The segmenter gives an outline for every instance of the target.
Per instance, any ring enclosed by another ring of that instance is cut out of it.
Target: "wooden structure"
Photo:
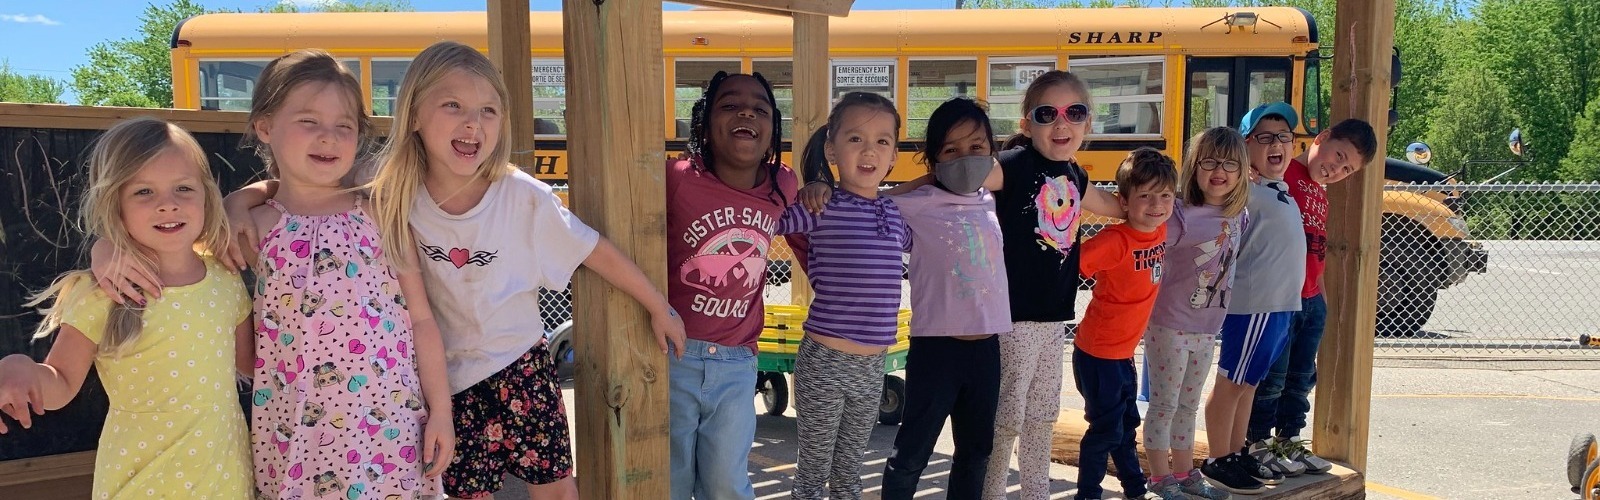
[[[1339,0],[1336,14],[1334,71],[1331,114],[1334,122],[1347,118],[1365,119],[1377,132],[1379,157],[1351,177],[1330,187],[1327,251],[1328,269],[1324,283],[1328,306],[1327,325],[1318,359],[1320,381],[1316,391],[1312,441],[1319,456],[1344,463],[1358,471],[1365,471],[1369,428],[1380,239],[1381,196],[1384,179],[1386,136],[1391,87],[1391,55],[1394,39],[1395,0]]]
[[[660,288],[665,288],[665,210],[662,145],[658,126],[663,120],[660,4],[653,0],[564,0],[569,109],[586,110],[568,117],[571,134],[573,202],[577,213],[634,259]],[[648,334],[650,321],[641,307],[585,270],[576,278],[578,342],[577,452],[580,488],[586,498],[658,498],[669,488],[667,363]],[[1314,438],[1318,453],[1361,472],[1365,467],[1370,399],[1382,161],[1378,161],[1330,190],[1329,256],[1333,269],[1354,269],[1326,276],[1330,315],[1321,358]],[[1340,0],[1335,30],[1337,59],[1334,70],[1333,117],[1366,119],[1378,130],[1386,130],[1395,0]],[[803,137],[825,122],[827,110],[827,16],[847,13],[850,0],[701,0],[689,2],[795,16],[796,137]],[[243,113],[5,105],[0,106],[0,127],[102,128],[119,119],[151,115],[174,121],[194,131],[235,132],[243,129]],[[501,63],[512,97],[512,116],[530,108],[531,72],[523,55],[529,52],[525,0],[489,0],[490,18],[494,58]],[[0,462],[0,484],[10,489],[49,473],[87,483],[84,454]],[[532,127],[513,118],[514,152],[532,154]],[[1325,490],[1300,489],[1288,496],[1345,497]],[[1353,476],[1341,475],[1336,481],[1347,485]]]
[[[567,116],[574,212],[632,257],[659,288],[666,289],[664,149],[657,126],[665,120],[661,36],[661,3],[656,0],[564,0],[563,9],[568,109],[584,110]],[[669,489],[668,365],[650,337],[650,318],[638,304],[585,269],[574,281],[577,360],[576,445],[579,488],[587,498],[658,498]],[[827,16],[845,16],[853,0],[697,0],[690,3],[796,17],[796,73],[811,75],[796,83],[796,135],[803,134],[824,122],[827,111]],[[490,0],[491,53],[499,60],[528,59],[527,0]],[[531,70],[506,64],[503,73],[512,96],[532,96]],[[514,126],[516,151],[532,153],[532,123],[524,129]],[[495,20],[495,13],[517,17],[516,21]],[[514,117],[532,106],[512,107]]]

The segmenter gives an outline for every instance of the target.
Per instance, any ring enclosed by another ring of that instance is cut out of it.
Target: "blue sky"
[[[70,81],[70,69],[86,62],[87,49],[98,42],[135,36],[139,25],[138,17],[152,0],[78,0],[25,2],[21,0],[2,0],[0,4],[0,60],[7,61],[14,71]],[[855,10],[948,8],[953,6],[954,0],[856,0]],[[484,10],[486,4],[480,0],[412,0],[411,4],[420,11]],[[199,0],[201,4],[211,8],[224,8],[251,11],[278,0]],[[559,10],[560,0],[531,0],[532,10]],[[69,89],[64,99],[71,104],[77,101]],[[686,5],[668,4],[668,9],[687,9]],[[164,5],[169,0],[154,0]]]

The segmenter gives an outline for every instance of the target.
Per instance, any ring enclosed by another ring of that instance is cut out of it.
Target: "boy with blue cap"
[[[1276,473],[1292,476],[1305,472],[1325,474],[1333,465],[1309,451],[1298,434],[1306,425],[1306,416],[1311,408],[1309,398],[1316,381],[1316,358],[1326,321],[1327,306],[1321,288],[1326,255],[1327,185],[1345,179],[1374,158],[1377,146],[1374,129],[1364,121],[1349,118],[1318,134],[1305,155],[1283,164],[1292,143],[1296,117],[1292,108],[1281,102],[1260,106],[1247,114],[1242,125],[1253,165],[1267,182],[1279,171],[1288,193],[1299,207],[1306,249],[1303,283],[1299,291],[1300,308],[1290,316],[1287,334],[1265,379],[1261,380],[1254,397],[1247,433],[1251,457]]]

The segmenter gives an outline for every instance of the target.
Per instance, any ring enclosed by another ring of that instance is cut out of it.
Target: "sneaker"
[[[1282,441],[1276,438],[1269,438],[1256,443],[1251,446],[1251,454],[1256,457],[1257,461],[1263,465],[1287,477],[1296,477],[1306,472],[1306,465],[1286,457],[1286,450],[1282,446]]]
[[[1288,459],[1303,464],[1306,473],[1317,474],[1324,474],[1331,470],[1332,463],[1312,453],[1308,448],[1310,441],[1296,437],[1285,439],[1279,439],[1277,442],[1282,455]]]
[[[1200,469],[1195,469],[1190,471],[1188,477],[1179,482],[1181,491],[1189,495],[1191,499],[1210,500],[1227,500],[1232,497],[1228,492],[1214,487],[1206,480]]]
[[[1265,490],[1263,483],[1245,471],[1243,463],[1244,458],[1239,454],[1231,454],[1226,456],[1208,461],[1200,468],[1204,476],[1217,484],[1221,489],[1234,493],[1246,495],[1251,495],[1259,493]]]
[[[1277,485],[1282,483],[1285,476],[1279,471],[1273,469],[1262,463],[1257,459],[1250,446],[1245,446],[1238,453],[1239,459],[1236,463],[1241,472],[1248,474],[1267,485]]]
[[[1161,500],[1191,500],[1189,496],[1185,494],[1179,482],[1172,476],[1167,476],[1159,481],[1151,481],[1147,486],[1149,493],[1146,498]]]

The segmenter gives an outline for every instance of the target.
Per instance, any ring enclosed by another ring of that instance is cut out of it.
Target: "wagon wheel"
[[[1600,460],[1596,460],[1589,463],[1587,468],[1583,475],[1582,480],[1579,486],[1582,500],[1600,500]]]
[[[761,396],[766,409],[765,414],[771,416],[780,416],[786,411],[789,401],[789,388],[786,377],[780,372],[765,372],[758,372],[756,390],[757,394]]]
[[[899,377],[891,375],[885,375],[884,380],[878,421],[884,425],[898,425],[902,420],[905,407],[905,381]]]
[[[1585,469],[1589,463],[1594,462],[1600,452],[1600,447],[1597,443],[1594,435],[1589,433],[1583,433],[1574,437],[1570,445],[1567,460],[1567,470],[1569,483],[1575,493],[1579,493],[1579,487],[1583,478]]]

